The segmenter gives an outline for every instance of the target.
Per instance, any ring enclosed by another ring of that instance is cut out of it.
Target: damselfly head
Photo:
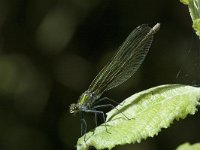
[[[72,103],[74,104],[71,104],[69,109],[70,113],[75,114],[79,112],[79,106],[80,108],[79,104],[78,104]]]

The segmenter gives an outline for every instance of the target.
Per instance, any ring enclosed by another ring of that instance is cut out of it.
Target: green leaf
[[[192,18],[193,24],[192,26],[198,36],[200,37],[200,0],[181,0],[179,1],[186,5],[188,5],[189,10],[191,18]]]
[[[190,4],[189,3],[189,0],[181,0],[179,1],[186,5]]]
[[[200,143],[192,144],[192,145],[188,143],[185,143],[181,145],[175,150],[200,150]]]
[[[111,149],[117,145],[121,145],[139,142],[143,139],[145,139],[148,137],[153,137],[159,133],[162,128],[168,128],[171,123],[176,119],[177,120],[185,118],[189,114],[194,114],[196,110],[196,106],[199,104],[198,101],[200,98],[200,88],[189,86],[175,84],[177,85],[164,85],[152,88],[135,94],[131,96],[125,100],[118,106],[107,113],[106,123],[103,124],[95,128],[93,132],[89,132],[78,140],[77,147],[78,150],[87,150],[91,145],[97,149],[104,149],[106,148]],[[127,119],[127,117],[131,119]]]
[[[194,19],[193,26],[194,30],[195,30],[197,35],[200,37],[200,19],[196,19],[195,21]]]

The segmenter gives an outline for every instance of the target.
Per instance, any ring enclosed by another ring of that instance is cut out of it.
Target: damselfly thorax
[[[78,103],[74,104],[71,104],[70,107],[70,113],[76,114],[77,113],[80,111],[82,111],[86,110],[91,109],[95,101],[100,98],[101,95],[98,94],[98,95],[93,92],[92,92],[88,90],[84,92],[79,98]]]

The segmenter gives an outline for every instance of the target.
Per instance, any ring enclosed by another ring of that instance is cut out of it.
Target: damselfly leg
[[[83,112],[84,114],[84,112],[89,113],[94,113],[95,115],[95,122],[96,126],[98,125],[97,120],[97,116],[98,114],[102,115],[104,123],[105,123],[106,132],[109,133],[111,132],[108,132],[106,121],[105,117],[105,113],[102,111],[95,110],[95,108],[108,107],[112,107],[110,106],[114,107],[113,105],[109,104],[107,105],[101,105],[97,106],[90,110],[85,110],[80,112],[81,127],[81,135],[85,134],[84,136],[84,142],[86,142],[86,136],[85,132],[86,134],[87,128],[87,124],[84,118]]]
[[[97,105],[92,108],[96,107],[97,109],[97,107],[100,108],[101,106],[104,107],[110,107],[115,109],[120,112],[126,119],[130,120],[131,119],[124,114],[124,113],[119,111],[120,110],[113,105],[111,104],[105,104],[103,105]],[[94,105],[99,103],[103,101],[108,101],[112,102],[121,106],[122,106],[124,105],[120,103],[120,104],[114,100],[111,99],[107,97],[102,97],[104,98],[101,98],[94,103]]]
[[[80,112],[80,116],[81,126],[81,135],[85,134],[87,130],[87,124],[84,118],[84,116],[83,112]]]

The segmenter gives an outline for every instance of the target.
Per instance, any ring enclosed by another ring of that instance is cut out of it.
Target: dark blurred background
[[[79,116],[74,116],[70,114],[68,108],[71,103],[75,103],[78,99],[79,95],[87,89],[90,83],[131,31],[137,26],[141,24],[146,23],[153,27],[159,21],[162,25],[160,30],[156,35],[149,53],[145,61],[135,75],[125,83],[118,87],[104,94],[119,102],[131,95],[142,90],[155,86],[163,84],[179,83],[193,85],[197,86],[200,85],[200,47],[199,40],[193,32],[191,20],[187,7],[183,5],[177,0],[170,1],[166,0],[163,1],[157,0],[152,1],[144,0],[137,1],[127,0],[21,0],[2,0],[0,3],[0,150],[67,150],[76,149],[75,147],[77,140],[80,136],[80,127]],[[174,149],[180,144],[187,141],[192,143],[200,141],[199,127],[200,123],[200,112],[194,116],[190,116],[179,122],[175,121],[169,129],[164,129],[154,139],[150,138],[141,142],[140,144],[121,146],[114,148],[117,150],[155,150],[160,149],[165,150]],[[92,127],[94,128],[93,117],[88,117]]]

